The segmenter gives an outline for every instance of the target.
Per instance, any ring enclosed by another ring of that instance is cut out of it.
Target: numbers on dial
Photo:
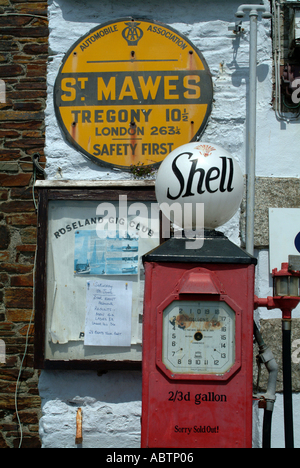
[[[163,311],[163,336],[162,359],[167,368],[176,373],[207,373],[222,374],[229,370],[234,363],[235,357],[235,313],[225,302],[211,301],[174,301]]]

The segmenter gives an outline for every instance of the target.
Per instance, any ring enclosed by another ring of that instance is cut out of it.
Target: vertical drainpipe
[[[248,133],[249,143],[248,158],[247,191],[246,220],[246,249],[252,256],[254,252],[254,217],[255,195],[255,175],[256,153],[256,115],[257,93],[257,88],[256,84],[257,76],[257,22],[258,14],[257,10],[250,10],[250,47],[249,70],[249,118]]]
[[[258,12],[261,11],[263,18],[271,18],[272,16],[263,5],[256,5],[244,4],[240,6],[235,14],[239,18],[243,18],[245,15],[245,11],[249,10],[250,22],[250,30],[249,75],[249,94],[248,131],[248,159],[246,163],[247,177],[246,210],[246,249],[252,256],[254,252],[254,217],[255,195],[255,171],[256,149],[256,114],[257,92],[257,24]]]

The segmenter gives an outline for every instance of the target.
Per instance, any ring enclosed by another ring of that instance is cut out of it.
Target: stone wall
[[[255,200],[254,223],[254,244],[257,249],[269,248],[269,208],[300,208],[299,190],[300,188],[300,178],[285,177],[257,177],[255,183]],[[240,224],[242,244],[245,246],[246,214],[246,189],[244,193],[244,198],[241,205],[241,213]]]
[[[44,146],[44,114],[46,90],[46,68],[48,53],[48,35],[47,0],[32,2],[28,0],[0,0],[0,78],[4,81],[6,88],[6,102],[0,103],[0,339],[5,343],[6,355],[6,363],[0,362],[0,448],[14,448],[19,446],[20,434],[16,416],[15,399],[16,384],[25,347],[27,333],[33,309],[33,278],[36,243],[36,215],[32,192],[33,178],[33,170],[32,155],[39,152],[40,156],[39,162],[42,166],[45,161],[43,152]],[[40,407],[40,398],[38,394],[38,372],[33,369],[33,323],[29,330],[29,343],[27,355],[24,361],[18,391],[18,410],[23,429],[23,448],[41,447],[38,430]]]

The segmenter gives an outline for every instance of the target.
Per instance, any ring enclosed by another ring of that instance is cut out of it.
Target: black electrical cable
[[[35,153],[32,157],[33,164],[35,168],[39,173],[43,175],[45,174],[45,170],[40,166],[38,162],[40,158],[41,157],[39,153]]]
[[[271,448],[271,435],[272,417],[273,411],[270,411],[266,409],[264,411],[263,425],[262,444],[262,448]]]
[[[283,387],[284,409],[284,416],[285,438],[285,448],[294,448],[293,420],[292,393],[292,385],[291,362],[291,321],[283,320],[282,323],[282,343],[283,377]]]
[[[38,207],[35,198],[35,188],[36,176],[37,172],[43,175],[45,175],[45,170],[40,166],[38,162],[40,158],[40,154],[39,153],[35,153],[32,157],[33,167],[33,178],[32,193],[33,201],[35,208],[37,214],[38,210]]]
[[[273,411],[268,410],[264,408],[263,428],[262,435],[262,448],[271,448],[271,435],[272,419],[272,415]],[[266,345],[255,321],[253,321],[254,336],[260,350],[261,351],[266,348]]]

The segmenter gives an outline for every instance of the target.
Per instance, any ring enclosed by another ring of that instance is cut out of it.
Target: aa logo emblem
[[[141,24],[133,21],[131,22],[125,23],[127,27],[122,31],[122,35],[125,40],[127,41],[128,45],[132,46],[136,46],[137,45],[139,40],[143,37],[143,33],[142,29],[138,27]]]

